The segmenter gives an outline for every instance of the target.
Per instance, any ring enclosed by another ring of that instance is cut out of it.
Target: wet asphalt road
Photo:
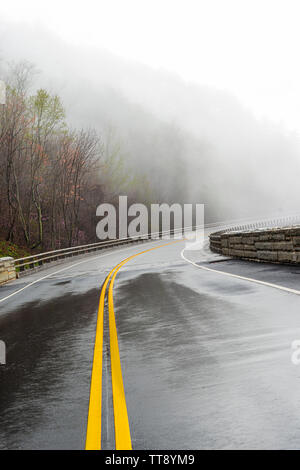
[[[114,300],[122,370],[133,445],[134,449],[270,448],[287,449],[300,447],[300,367],[291,363],[291,341],[300,338],[300,296],[200,269],[184,261],[179,255],[185,243],[179,242],[137,257],[121,269],[115,281]],[[84,449],[94,342],[100,289],[107,273],[120,261],[134,253],[162,243],[162,241],[133,246],[70,261],[22,278],[0,288],[0,299],[46,274],[54,274],[0,304],[0,338],[7,343],[7,364],[0,366],[0,449]],[[190,253],[191,259],[209,267],[298,289],[300,285],[300,268],[241,262],[232,260],[209,264],[210,256],[207,251]],[[107,341],[104,337],[103,448],[112,448],[114,442]]]

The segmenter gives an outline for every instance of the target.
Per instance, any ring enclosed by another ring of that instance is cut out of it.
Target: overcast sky
[[[45,27],[73,44],[92,44],[113,52],[121,56],[174,72],[187,80],[228,90],[232,92],[259,117],[267,117],[289,128],[300,132],[300,59],[299,55],[300,35],[300,0],[83,0],[2,0],[0,7],[0,18],[5,21],[24,22]]]

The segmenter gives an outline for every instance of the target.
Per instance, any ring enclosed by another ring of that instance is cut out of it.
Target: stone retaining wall
[[[219,253],[223,255],[257,261],[295,264],[300,263],[300,226],[294,227],[279,228],[238,232],[218,232],[210,235],[210,247],[212,251]]]
[[[2,257],[4,258],[0,258],[0,284],[1,284],[10,280],[16,279],[16,272],[14,264],[14,259],[11,257]]]

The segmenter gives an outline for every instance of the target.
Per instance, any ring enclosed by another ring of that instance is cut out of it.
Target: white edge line
[[[117,253],[125,251],[133,248],[133,246],[132,246],[121,249],[112,251],[112,252],[92,257],[85,260],[80,261],[71,265],[58,270],[54,272],[44,276],[28,284],[22,288],[1,299],[0,298],[0,303],[10,298],[37,283],[56,274],[67,270],[79,265],[90,261]]]
[[[213,272],[227,276],[247,281],[255,283],[269,287],[278,289],[286,292],[291,293],[298,295],[300,295],[300,291],[275,284],[262,281],[252,278],[250,278],[230,273],[214,269],[199,265],[196,263],[190,260],[184,255],[184,251],[187,249],[185,248],[181,251],[181,255],[182,259],[200,269]]]

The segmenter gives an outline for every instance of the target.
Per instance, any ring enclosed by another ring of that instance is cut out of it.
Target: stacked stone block
[[[10,280],[16,279],[16,272],[14,264],[14,259],[11,257],[4,257],[0,258],[0,284],[1,284]]]
[[[281,263],[290,263],[295,264],[300,263],[300,227],[289,227],[249,231],[237,232],[221,232],[210,235],[210,247],[212,251],[228,256],[258,261]]]

